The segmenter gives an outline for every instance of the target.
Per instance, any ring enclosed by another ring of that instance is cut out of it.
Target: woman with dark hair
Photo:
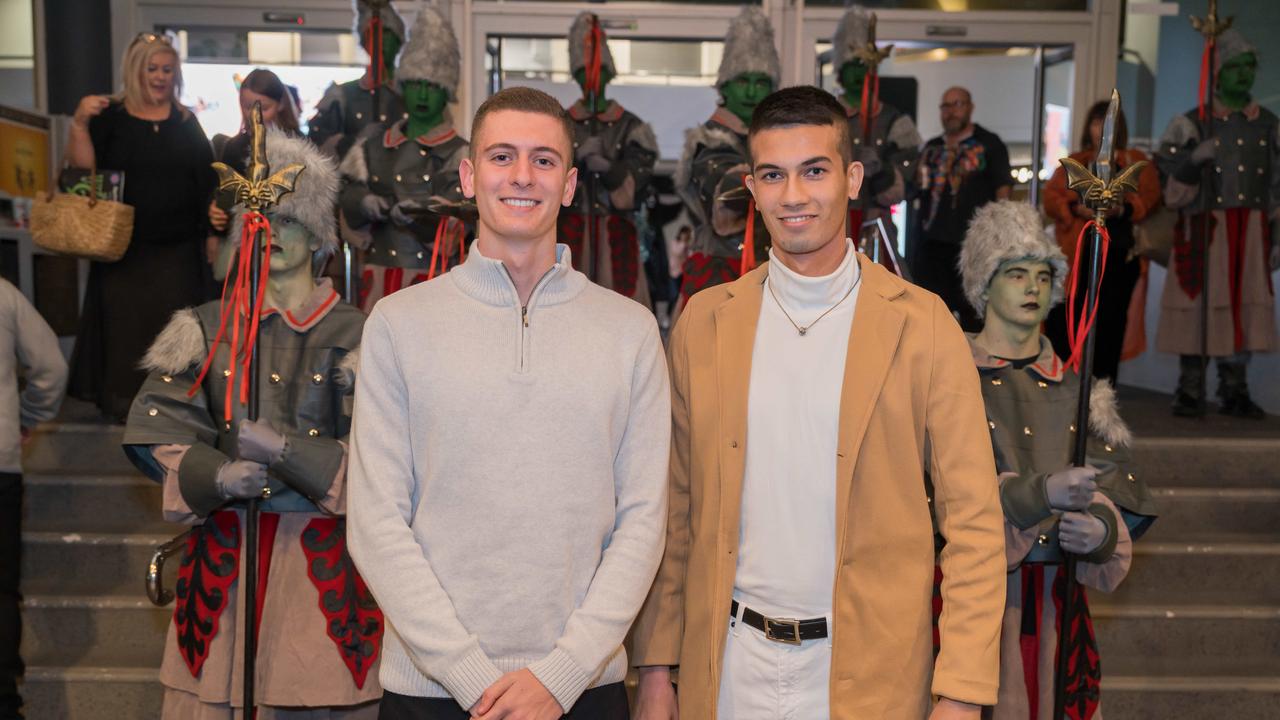
[[[261,105],[264,125],[278,127],[291,136],[300,136],[299,114],[292,92],[273,71],[259,68],[250,72],[241,82],[239,92],[239,101],[242,114],[242,123],[239,134],[233,137],[219,134],[214,137],[211,142],[215,159],[228,165],[243,175],[247,167],[251,148],[251,112],[256,102]],[[211,226],[219,239],[226,231],[229,220],[228,212],[234,199],[216,193],[209,205],[208,213]],[[214,258],[216,246],[212,240],[209,244],[210,260]]]
[[[138,35],[126,50],[122,61],[123,91],[115,97],[88,95],[80,101],[71,123],[66,158],[73,166],[123,171],[125,180],[123,201],[135,209],[130,246],[122,259],[113,263],[92,262],[73,358],[68,395],[95,403],[106,416],[122,421],[146,375],[136,365],[175,310],[204,302],[207,288],[201,243],[207,232],[206,202],[216,183],[209,143],[196,116],[179,102],[182,86],[181,60],[166,36],[148,32]]]
[[[1153,164],[1148,164],[1138,175],[1138,192],[1126,194],[1123,204],[1112,209],[1106,224],[1111,240],[1105,266],[1105,279],[1100,289],[1093,377],[1108,379],[1115,383],[1123,349],[1130,303],[1141,273],[1141,260],[1135,253],[1134,228],[1155,210],[1161,199],[1158,172]],[[1074,190],[1068,188],[1064,169],[1059,167],[1045,188],[1044,211],[1054,222],[1056,239],[1069,261],[1074,262],[1080,232],[1093,215]],[[1108,101],[1099,101],[1091,107],[1086,117],[1080,143],[1082,149],[1070,156],[1087,167],[1094,163],[1108,106]],[[1127,147],[1127,126],[1122,112],[1116,120],[1113,156],[1116,174],[1136,162],[1150,159],[1143,152]],[[1067,304],[1055,307],[1046,320],[1045,332],[1059,357],[1070,357],[1067,328]],[[1078,313],[1084,301],[1079,297],[1073,311]]]

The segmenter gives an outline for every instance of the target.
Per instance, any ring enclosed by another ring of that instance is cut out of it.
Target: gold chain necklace
[[[797,331],[800,336],[805,336],[808,330],[833,311],[847,299],[858,286],[861,280],[861,273],[843,297],[825,311],[809,324],[804,326],[797,324],[777,297],[772,284],[766,276],[766,281],[770,294],[777,305],[784,315]]]

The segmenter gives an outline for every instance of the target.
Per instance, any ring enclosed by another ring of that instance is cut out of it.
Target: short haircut
[[[844,163],[852,162],[852,145],[849,133],[847,116],[844,107],[829,93],[819,88],[807,85],[787,88],[771,93],[753,111],[747,142],[761,131],[798,126],[835,126],[839,138],[839,152]]]
[[[475,141],[479,139],[484,122],[491,113],[507,110],[546,115],[559,121],[565,133],[565,146],[571,153],[564,159],[568,162],[573,162],[572,151],[574,131],[572,122],[566,111],[554,97],[540,90],[527,87],[506,88],[491,96],[482,103],[474,117],[471,130],[471,152],[473,156],[479,149]]]

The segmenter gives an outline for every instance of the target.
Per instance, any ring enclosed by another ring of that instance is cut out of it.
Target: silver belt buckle
[[[773,641],[791,645],[801,645],[799,622],[797,620],[788,618],[773,618],[765,617],[764,621],[766,638]],[[781,628],[785,633],[780,635],[775,631]]]

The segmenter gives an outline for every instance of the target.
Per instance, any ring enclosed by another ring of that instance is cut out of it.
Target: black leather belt
[[[798,620],[787,618],[775,618],[767,617],[747,607],[743,607],[741,619],[744,623],[764,633],[767,639],[786,644],[798,645],[805,640],[821,639],[828,637],[827,623],[825,618]],[[731,603],[731,617],[736,618],[738,615],[739,603],[734,599]]]

